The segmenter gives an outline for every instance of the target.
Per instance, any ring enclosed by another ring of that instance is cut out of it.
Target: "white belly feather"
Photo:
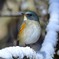
[[[40,24],[39,23],[35,21],[30,21],[32,22],[27,23],[26,29],[25,27],[23,34],[24,32],[23,37],[23,39],[25,44],[29,44],[37,42],[40,36],[41,32]]]

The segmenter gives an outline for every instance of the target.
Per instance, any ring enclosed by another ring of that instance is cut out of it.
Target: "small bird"
[[[24,14],[24,19],[22,25],[20,27],[18,34],[18,38],[19,44],[20,46],[24,46],[28,44],[32,44],[36,43],[39,39],[41,34],[41,28],[39,22],[39,17],[38,16],[35,12],[31,11],[27,11],[29,12],[24,12],[23,16]]]

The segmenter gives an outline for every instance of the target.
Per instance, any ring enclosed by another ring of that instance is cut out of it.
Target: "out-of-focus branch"
[[[13,17],[22,15],[23,12],[11,12],[13,13],[9,12],[7,13],[2,13],[1,12],[0,17],[11,17],[12,16]]]
[[[46,35],[43,43],[40,51],[45,53],[45,59],[53,59],[55,53],[55,49],[58,39],[57,40],[59,28],[59,15],[58,17],[59,13],[59,0],[49,0],[49,13],[50,15],[49,22],[46,29],[47,33]]]

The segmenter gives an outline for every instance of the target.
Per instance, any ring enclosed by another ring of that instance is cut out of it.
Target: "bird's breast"
[[[36,22],[32,21],[34,22],[29,22],[26,24],[27,23],[23,23],[19,32],[19,35],[18,35],[20,42],[21,44],[21,42],[26,44],[30,44],[34,43],[38,40],[40,36],[41,30],[40,26],[38,22]]]

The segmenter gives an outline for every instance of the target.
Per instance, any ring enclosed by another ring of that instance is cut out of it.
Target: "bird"
[[[24,16],[23,21],[19,29],[17,40],[18,40],[20,46],[23,46],[36,43],[39,39],[41,34],[41,29],[39,21],[39,18],[37,14],[33,11],[26,11],[28,12],[24,12],[23,15]]]

